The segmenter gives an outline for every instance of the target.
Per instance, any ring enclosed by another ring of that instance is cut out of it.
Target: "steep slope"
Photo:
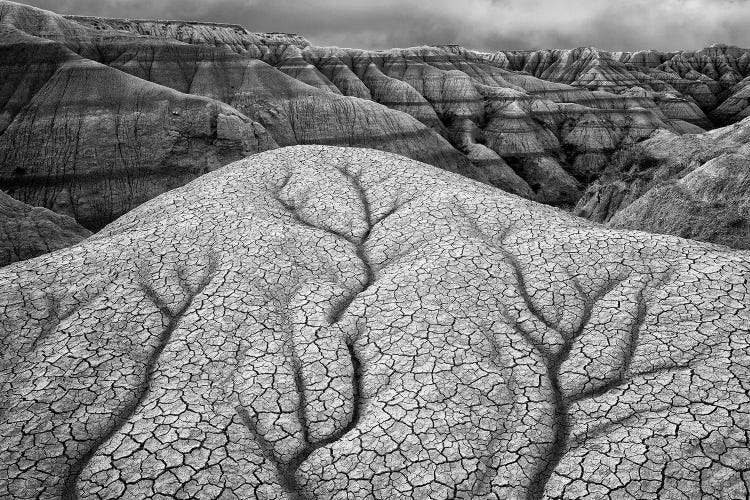
[[[750,254],[671,237],[611,230],[406,158],[371,150],[309,146],[272,150],[218,170],[141,206],[77,247],[1,269],[0,458],[0,495],[15,498],[469,498],[599,498],[614,494],[640,498],[739,498],[749,495],[750,350],[748,342]]]
[[[728,153],[714,158],[676,181],[658,185],[616,214],[610,221],[610,227],[637,229],[660,233],[673,234],[688,238],[724,244],[732,247],[750,250],[750,155]]]
[[[189,181],[203,173],[249,154],[277,146],[263,127],[227,105],[215,100],[183,93],[139,79],[78,55],[66,45],[53,39],[71,40],[71,32],[79,44],[86,43],[85,30],[51,13],[6,2],[0,4],[0,64],[3,69],[0,84],[0,187],[27,204],[43,206],[74,217],[87,227],[97,229],[146,200]],[[29,31],[48,36],[49,40],[32,36]]]
[[[712,116],[716,122],[724,124],[737,122],[742,120],[750,115],[750,77],[746,77],[724,93],[725,98],[712,112]]]
[[[669,234],[727,245],[750,250],[750,118],[739,123],[702,134],[677,135],[662,131],[631,149],[622,152],[597,181],[590,185],[573,212],[578,215],[600,222],[606,222],[612,227],[636,229]]]
[[[506,190],[553,204],[569,205],[580,197],[580,182],[594,178],[611,152],[618,147],[646,136],[658,128],[681,130],[684,122],[670,120],[650,98],[588,92],[522,75],[518,75],[463,53],[427,47],[381,51],[313,47],[290,43],[259,45],[247,52],[290,76],[321,91],[375,101],[392,109],[407,113],[442,135],[482,173],[472,175]],[[269,118],[265,108],[273,99],[287,101],[295,95],[287,91],[282,96],[276,89],[290,89],[291,84],[266,84],[280,79],[265,72],[252,82],[252,92],[245,83],[226,86],[214,79],[208,85],[190,83],[191,92],[212,96],[230,103],[262,123],[281,144],[294,144],[293,133],[304,138],[300,143],[332,143],[333,133],[322,139],[315,136],[317,131],[299,133],[298,129],[306,123],[292,120],[282,128]],[[135,54],[108,63],[146,79],[159,78],[138,72],[143,65],[133,65],[131,61],[161,59]],[[163,82],[192,82],[193,72],[182,78],[165,78]],[[217,62],[203,60],[199,64],[207,74]],[[320,110],[306,110],[305,115],[317,117]],[[283,118],[287,113],[275,107],[276,113]],[[214,73],[229,74],[223,66]],[[330,123],[330,115],[317,123]],[[168,60],[183,59],[170,54]],[[464,165],[457,170],[470,170]]]
[[[173,39],[193,45],[203,45],[211,47],[222,47],[238,53],[243,53],[255,50],[256,46],[278,43],[293,44],[303,47],[311,45],[305,38],[295,34],[277,33],[250,33],[244,27],[237,25],[202,22],[175,21],[135,20],[69,15],[64,16],[64,18],[85,26],[104,32],[117,31],[136,34],[151,37]]]
[[[592,92],[512,72],[460,48],[421,47],[386,51],[370,51],[315,47],[295,35],[250,33],[238,26],[168,21],[105,19],[70,16],[61,19],[71,25],[63,30],[38,30],[39,23],[23,24],[33,36],[65,41],[66,46],[81,56],[145,80],[177,90],[222,101],[263,126],[279,145],[329,144],[373,147],[406,155],[487,182],[508,191],[556,205],[573,207],[586,184],[596,177],[613,151],[661,128],[683,132],[689,126],[681,119],[670,119],[650,96],[620,96],[605,92]]]
[[[736,122],[745,117],[748,104],[745,80],[750,76],[750,50],[732,46],[717,44],[698,51],[661,52],[655,51],[613,52],[592,48],[501,52],[479,55],[514,71],[523,71],[545,80],[564,83],[577,87],[618,93],[647,92],[670,119],[682,120],[704,128]]]
[[[652,168],[629,174],[630,165],[621,166],[621,153],[653,135],[688,136],[745,115],[749,54],[735,47],[715,46],[695,52],[608,52],[593,48],[482,53],[454,45],[376,51],[315,47],[299,35],[252,33],[237,25],[64,16],[0,0],[0,171],[0,186],[22,201],[72,215],[89,227],[98,228],[153,196],[240,157],[280,146],[314,144],[369,147],[405,155],[544,203],[571,209],[593,220],[607,222],[652,187],[684,170],[676,159],[652,182]],[[631,218],[634,226],[742,245],[728,236],[744,215],[744,207],[725,217],[726,227],[716,232],[686,229],[688,220],[704,228],[710,218],[739,205],[731,201],[725,208],[704,206],[661,227],[656,221],[638,222],[658,199],[677,200],[679,186],[643,205]],[[721,169],[725,184],[738,186],[731,196],[741,199],[745,191],[731,169]],[[616,224],[628,225],[623,213]]]
[[[69,214],[90,228],[97,228],[160,193],[183,184],[205,172],[249,154],[287,144],[315,142],[348,145],[368,145],[399,152],[480,178],[472,164],[443,138],[408,115],[372,103],[323,92],[287,76],[256,59],[240,56],[222,47],[195,46],[162,38],[151,38],[121,30],[96,30],[49,12],[9,2],[0,2],[0,62],[2,68],[0,111],[0,186],[22,201]],[[271,133],[238,109],[210,97],[218,95],[269,125]],[[220,83],[235,87],[236,92],[227,93]],[[266,39],[281,43],[272,35]]]
[[[89,231],[77,224],[72,218],[52,212],[42,208],[34,207],[18,202],[0,190],[0,267],[4,266],[17,261],[29,259],[37,256],[76,244],[91,235]]]

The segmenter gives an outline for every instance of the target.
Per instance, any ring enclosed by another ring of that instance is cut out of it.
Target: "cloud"
[[[30,4],[57,12],[117,17],[175,19],[239,23],[253,31],[277,31],[300,33],[317,45],[332,45],[367,48],[386,48],[441,43],[456,43],[480,50],[502,50],[591,46],[614,50],[658,49],[662,50],[695,49],[718,42],[750,47],[750,3],[746,0],[633,0],[627,2],[611,0],[435,0],[381,0],[377,2],[359,0],[26,0]]]

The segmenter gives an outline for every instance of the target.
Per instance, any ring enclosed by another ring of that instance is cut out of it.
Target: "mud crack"
[[[217,264],[214,256],[210,254],[204,274],[199,284],[193,287],[189,285],[183,271],[178,271],[180,286],[186,294],[183,300],[175,309],[171,308],[159,295],[153,287],[144,280],[140,283],[140,287],[145,296],[155,305],[164,317],[168,319],[166,327],[162,330],[156,347],[147,360],[144,371],[145,376],[135,391],[134,397],[124,406],[112,425],[100,438],[96,439],[87,452],[72,465],[64,484],[62,496],[62,500],[78,500],[77,482],[90,461],[101,447],[115,435],[133,416],[138,408],[148,395],[151,389],[151,383],[158,361],[177,327],[197,296],[208,286],[217,268]]]
[[[353,368],[352,381],[352,394],[353,398],[352,413],[346,425],[325,438],[314,441],[310,440],[307,420],[305,416],[306,398],[301,363],[292,344],[292,360],[296,388],[299,394],[299,417],[303,430],[304,448],[285,463],[275,457],[272,445],[260,433],[257,428],[257,419],[239,405],[237,411],[244,424],[256,438],[267,459],[274,463],[277,469],[280,483],[292,500],[305,498],[297,478],[297,471],[312,453],[318,449],[336,442],[356,427],[362,412],[361,391],[362,365],[355,351],[354,344],[356,338],[349,338],[346,344]],[[281,193],[291,180],[291,175],[287,176],[274,193],[274,198],[284,207],[297,223],[313,230],[324,232],[351,245],[358,260],[362,266],[363,279],[361,285],[346,296],[327,314],[329,327],[339,323],[353,302],[375,282],[375,270],[368,255],[366,248],[373,230],[376,226],[396,211],[396,206],[375,220],[371,205],[359,176],[340,168],[338,172],[347,179],[357,194],[367,227],[361,236],[350,235],[327,227],[317,225],[311,222],[300,213],[299,207],[284,198]],[[294,343],[294,339],[290,337],[290,342]]]

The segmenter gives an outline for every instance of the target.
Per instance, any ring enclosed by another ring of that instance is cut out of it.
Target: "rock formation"
[[[407,158],[366,149],[308,146],[270,150],[211,173],[136,208],[79,246],[0,269],[0,337],[2,344],[0,371],[0,496],[16,498],[571,498],[743,498],[749,494],[750,394],[748,254],[671,237],[608,229]]]
[[[597,181],[590,185],[573,212],[578,215],[600,222],[605,222],[612,227],[635,229],[674,235],[722,244],[743,249],[750,249],[750,118],[739,123],[702,134],[677,135],[673,133],[661,132],[616,156],[614,161]]]
[[[51,13],[7,2],[0,2],[0,64],[3,73],[0,100],[0,186],[17,199],[29,204],[43,206],[72,216],[88,227],[97,229],[146,200],[195,178],[203,173],[249,154],[277,146],[263,127],[227,105],[212,99],[183,93],[132,76],[76,54],[67,44],[76,44],[76,48],[87,46],[86,29]]]
[[[0,267],[4,266],[17,261],[29,259],[40,255],[73,245],[90,236],[90,232],[76,223],[74,219],[43,208],[29,206],[14,199],[0,190]]]
[[[299,35],[249,32],[241,26],[177,21],[136,20],[67,16],[0,0],[0,187],[19,200],[70,215],[90,229],[98,229],[143,202],[241,157],[281,146],[315,144],[367,147],[400,154],[461,174],[533,200],[568,209],[604,223],[652,187],[651,168],[634,176],[618,170],[622,152],[651,137],[691,137],[717,125],[738,121],[747,115],[750,54],[747,50],[719,45],[692,52],[610,52],[592,48],[484,53],[453,45],[375,51],[316,47]],[[643,203],[638,213],[622,212],[613,225],[646,228],[743,246],[729,235],[731,227],[743,228],[744,205],[726,217],[727,229],[713,232],[697,228],[725,209],[703,207],[689,216],[677,209],[664,224],[642,221],[657,199],[674,200],[690,195],[680,187],[671,187],[668,193]],[[742,198],[745,189],[732,168],[720,169],[727,185],[739,185],[732,196]],[[683,171],[674,160],[657,183]],[[693,229],[680,228],[682,219],[696,221]]]
[[[717,44],[698,51],[661,52],[655,51],[613,52],[592,48],[502,52],[476,55],[516,71],[523,71],[545,80],[564,83],[580,88],[604,90],[622,95],[640,94],[650,96],[669,118],[687,122],[703,127],[733,123],[747,116],[746,80],[750,75],[750,50],[732,46]]]
[[[182,22],[68,17],[2,0],[0,4],[0,65],[5,76],[0,104],[0,186],[23,201],[72,215],[89,227],[97,228],[142,202],[234,159],[278,146],[305,144],[364,146],[395,152],[492,184],[507,191],[555,205],[573,207],[587,183],[596,178],[613,151],[663,128],[676,132],[693,131],[705,121],[686,108],[660,106],[663,95],[596,92],[515,72],[480,54],[455,47],[425,47],[380,51],[312,47],[305,39],[294,35],[251,33],[240,26]],[[143,150],[133,151],[134,144],[143,144]]]
[[[228,28],[192,26],[194,32],[174,28],[173,24],[97,22],[84,19],[77,22],[46,11],[8,2],[0,2],[0,62],[4,77],[0,110],[0,186],[22,201],[72,215],[87,226],[95,229],[160,193],[183,184],[201,174],[246,155],[282,145],[315,142],[355,145],[377,144],[380,149],[396,151],[471,175],[473,165],[441,136],[412,117],[373,103],[319,90],[284,74],[249,54],[238,54],[226,47],[242,43],[288,44],[296,41],[279,36],[229,38]],[[205,42],[208,35],[223,36],[223,44]],[[164,37],[178,33],[197,45]],[[257,117],[268,125],[271,133],[251,117]]]

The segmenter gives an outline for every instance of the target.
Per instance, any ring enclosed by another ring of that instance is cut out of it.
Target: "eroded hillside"
[[[242,26],[178,21],[133,20],[67,16],[0,0],[0,187],[20,201],[68,215],[95,231],[147,200],[232,161],[280,146],[311,144],[369,147],[405,155],[539,202],[571,210],[592,220],[746,248],[748,228],[746,158],[741,150],[725,168],[712,164],[683,181],[683,177],[713,158],[710,143],[725,132],[714,128],[746,117],[750,57],[747,50],[720,45],[693,52],[610,52],[592,48],[484,53],[453,45],[374,51],[313,46],[300,35],[250,32]],[[659,158],[648,168],[626,158],[632,149]],[[666,145],[664,137],[695,152],[694,142],[708,151],[688,160],[677,147]],[[668,160],[657,149],[662,145],[675,156]]]
[[[23,201],[65,212],[92,227],[98,227],[145,200],[241,156],[279,146],[299,144],[327,144],[370,147],[398,153],[487,182],[508,191],[549,204],[572,207],[615,150],[643,138],[658,129],[695,132],[707,124],[703,115],[689,116],[645,95],[629,95],[590,90],[536,78],[474,53],[436,47],[372,51],[313,47],[299,36],[251,33],[237,26],[192,23],[68,17],[4,1],[0,5],[4,75],[0,124],[1,186]]]
[[[698,135],[688,134],[682,135],[661,131],[648,139],[618,153],[596,182],[590,185],[574,211],[578,215],[615,227],[635,229],[669,234],[727,245],[735,248],[750,249],[750,118],[739,123]]]
[[[91,232],[82,227],[69,217],[55,213],[43,208],[29,206],[14,199],[0,190],[0,267],[4,266],[17,261],[29,259],[37,256],[76,244],[91,235]]]
[[[564,498],[742,498],[750,494],[749,393],[750,262],[747,253],[670,237],[608,229],[407,158],[365,149],[306,146],[266,152],[216,171],[139,207],[82,244],[0,270],[0,343],[0,437],[0,495],[15,498]]]

